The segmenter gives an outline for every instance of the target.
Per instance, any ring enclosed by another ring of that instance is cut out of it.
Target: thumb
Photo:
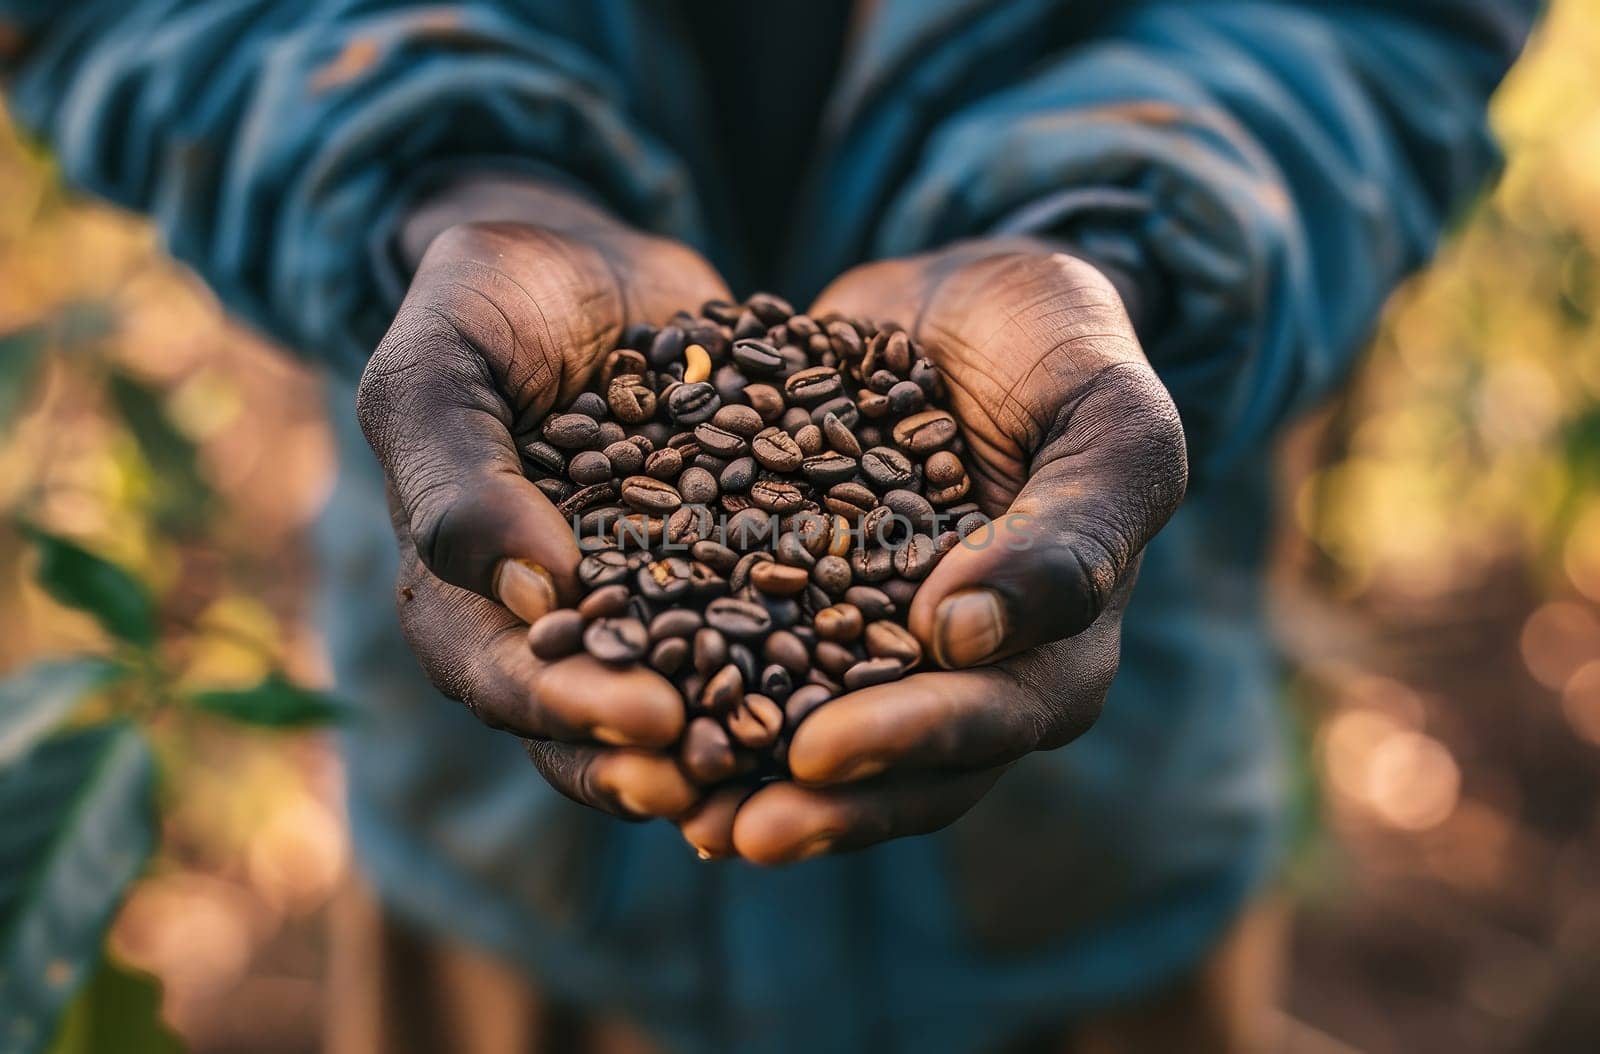
[[[990,663],[1049,641],[1073,636],[1092,624],[1135,568],[1141,550],[1177,509],[1187,483],[1187,465],[1182,428],[1169,395],[1147,364],[1123,362],[1100,371],[1060,413],[1034,457],[1029,479],[1005,513],[974,531],[944,557],[916,593],[909,615],[909,627],[942,667],[959,668]]]

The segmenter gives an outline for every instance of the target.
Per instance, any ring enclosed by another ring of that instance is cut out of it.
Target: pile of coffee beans
[[[541,659],[555,660],[582,650],[609,664],[644,663],[675,682],[690,715],[679,749],[686,772],[705,785],[743,776],[782,776],[788,739],[806,716],[837,694],[898,679],[924,662],[923,649],[904,624],[914,592],[943,554],[987,521],[968,497],[971,484],[955,419],[939,406],[946,391],[938,369],[899,328],[844,318],[812,319],[773,295],[756,294],[742,304],[714,301],[661,327],[632,327],[603,362],[591,389],[545,419],[539,437],[521,448],[526,473],[572,522],[583,556],[577,573],[585,594],[577,607],[548,613],[530,628],[530,646]]]

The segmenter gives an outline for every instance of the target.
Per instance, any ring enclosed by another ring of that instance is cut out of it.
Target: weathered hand
[[[421,257],[408,295],[362,377],[358,398],[359,421],[386,474],[401,559],[397,594],[403,631],[429,678],[444,694],[463,701],[484,722],[528,738],[531,757],[549,782],[575,800],[627,817],[676,816],[692,808],[700,794],[661,749],[675,741],[685,721],[682,701],[671,683],[645,668],[617,672],[581,655],[547,665],[530,654],[526,623],[579,595],[574,573],[580,557],[569,523],[524,475],[518,452],[550,409],[578,394],[626,326],[639,321],[662,322],[676,310],[728,293],[705,260],[681,245],[638,234],[571,198],[530,187],[493,182],[461,187],[418,212],[408,233],[408,251]],[[449,224],[459,217],[526,217],[538,222]]]
[[[976,500],[995,521],[949,553],[919,589],[909,615],[911,629],[945,670],[851,693],[816,710],[795,733],[787,758],[796,782],[764,786],[741,803],[730,791],[714,796],[682,825],[687,837],[703,851],[776,864],[936,829],[953,821],[984,796],[1007,765],[1031,751],[1060,747],[1086,731],[1098,716],[1118,662],[1121,620],[1143,547],[1179,505],[1188,479],[1183,434],[1173,402],[1147,362],[1114,285],[1093,266],[1030,240],[967,243],[933,255],[865,265],[834,281],[810,312],[892,320],[904,326],[941,368],[967,447]]]

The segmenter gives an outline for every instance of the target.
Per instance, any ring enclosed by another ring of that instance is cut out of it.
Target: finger
[[[792,863],[826,853],[860,848],[894,838],[926,833],[947,826],[977,803],[1004,771],[998,768],[953,775],[922,775],[847,787],[809,788],[784,781],[763,786],[739,808],[733,824],[733,845],[738,855],[752,862],[767,865]]]
[[[655,748],[671,745],[682,731],[684,717],[681,696],[670,682],[645,667],[610,668],[583,654],[547,664],[537,659],[527,645],[527,630],[513,614],[491,601],[432,576],[414,556],[403,564],[398,597],[402,631],[431,682],[445,695],[462,701],[485,723],[523,736]]]
[[[660,754],[634,750],[534,740],[527,743],[527,751],[539,772],[553,787],[576,802],[626,819],[673,818],[689,812],[697,803],[701,794],[670,758]]]
[[[734,855],[733,830],[736,815],[740,806],[752,792],[751,787],[733,786],[714,791],[689,813],[678,821],[680,832],[701,859],[707,860],[727,858]]]
[[[1033,458],[1029,478],[1006,513],[974,531],[944,557],[920,588],[909,612],[908,625],[942,667],[957,668],[990,663],[1044,642],[1069,637],[1091,625],[1111,601],[1145,545],[1173,514],[1185,491],[1187,467],[1182,428],[1169,395],[1147,364],[1126,361],[1101,370],[1062,408]]]

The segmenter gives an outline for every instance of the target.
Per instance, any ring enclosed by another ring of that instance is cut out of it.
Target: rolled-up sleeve
[[[517,5],[486,2],[440,6],[325,0],[77,0],[73,3],[0,2],[9,106],[19,122],[52,145],[68,183],[154,218],[174,255],[193,267],[234,311],[292,348],[356,370],[380,337],[402,292],[392,261],[392,236],[403,206],[425,184],[460,168],[525,170],[579,187],[635,223],[694,242],[703,235],[691,181],[680,158],[630,120],[620,81],[600,57],[525,17]]]
[[[1018,84],[951,115],[930,139],[880,227],[878,253],[909,253],[980,233],[1047,233],[1134,277],[1142,310],[1141,337],[1183,413],[1199,474],[1223,470],[1298,407],[1324,393],[1344,375],[1394,284],[1428,257],[1453,211],[1478,188],[1497,161],[1485,114],[1488,97],[1521,48],[1537,4],[1508,0],[1424,0],[1341,4],[1186,0],[1145,4],[1115,19],[1094,41],[1071,50]]]

